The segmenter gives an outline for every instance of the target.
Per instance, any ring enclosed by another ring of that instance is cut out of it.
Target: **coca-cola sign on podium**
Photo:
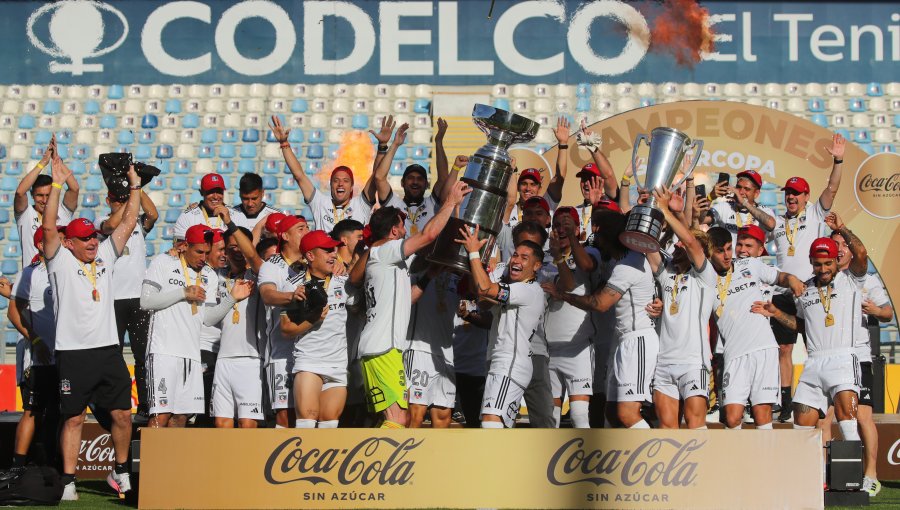
[[[112,468],[115,457],[111,435],[96,423],[84,423],[81,442],[78,458],[76,477],[80,479],[104,479]]]

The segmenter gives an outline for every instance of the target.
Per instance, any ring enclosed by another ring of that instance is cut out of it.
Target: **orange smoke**
[[[335,168],[339,166],[349,167],[353,173],[355,191],[359,190],[372,174],[375,153],[375,149],[368,134],[362,131],[345,131],[342,135],[340,145],[333,160],[326,163],[317,175],[320,182],[320,189],[329,189],[331,172]]]
[[[701,6],[694,0],[662,0],[662,12],[654,19],[651,29],[651,51],[671,54],[679,65],[691,67],[700,62],[702,53],[708,53],[714,51],[713,32],[709,26],[709,11]]]

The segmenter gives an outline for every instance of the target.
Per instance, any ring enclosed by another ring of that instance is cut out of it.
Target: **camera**
[[[104,180],[110,193],[115,196],[127,196],[129,193],[129,185],[127,173],[130,166],[134,164],[135,170],[141,179],[141,187],[146,186],[152,179],[160,174],[160,170],[153,166],[143,163],[133,161],[133,155],[130,153],[104,153],[99,156],[98,163]]]
[[[304,321],[312,323],[317,322],[328,302],[327,290],[325,288],[323,281],[312,280],[304,284],[306,298],[304,300],[295,302],[286,309],[289,318],[294,322],[298,324]]]

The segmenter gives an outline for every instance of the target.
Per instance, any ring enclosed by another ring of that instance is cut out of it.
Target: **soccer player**
[[[562,199],[562,193],[568,165],[568,147],[567,142],[570,135],[570,124],[566,117],[561,115],[557,121],[557,126],[554,133],[558,141],[558,150],[555,175],[551,180],[543,197],[549,205],[549,210],[554,211]],[[526,201],[533,197],[537,197],[542,185],[542,177],[540,169],[528,168],[520,173],[517,182],[518,199],[505,223],[511,228],[524,220],[523,215]]]
[[[406,337],[413,298],[407,261],[410,256],[433,242],[444,227],[454,209],[471,190],[466,183],[457,181],[436,215],[429,221],[420,233],[406,237],[405,220],[401,211],[393,207],[383,207],[374,213],[370,222],[372,245],[366,258],[357,263],[364,263],[364,284],[367,307],[367,321],[360,338],[359,353],[362,363],[368,402],[371,411],[383,414],[382,428],[405,428],[408,423],[406,385],[401,351],[407,344]],[[359,272],[351,272],[351,282],[356,285]]]
[[[723,227],[713,227],[707,232],[712,246],[710,259],[716,272],[716,295],[714,301],[714,319],[724,347],[723,356],[724,367],[721,394],[726,426],[730,429],[740,429],[746,401],[750,400],[752,417],[758,429],[772,429],[772,405],[779,402],[777,362],[777,345],[770,328],[758,317],[747,313],[753,303],[763,300],[762,284],[776,285],[790,289],[797,296],[803,291],[803,283],[793,276],[766,265],[754,257],[736,259],[732,257],[731,233]]]
[[[231,217],[236,226],[245,228],[252,232],[255,226],[271,214],[280,211],[263,201],[264,196],[263,183],[262,179],[258,174],[252,173],[247,173],[242,176],[239,182],[239,194],[241,203],[230,208]]]
[[[727,182],[719,182],[713,190],[712,194],[725,199],[713,200],[706,219],[708,224],[725,228],[731,233],[733,247],[736,246],[738,230],[747,225],[758,225],[770,232],[775,226],[774,211],[770,208],[756,204],[762,185],[762,177],[755,170],[748,170],[738,173],[735,187],[730,187]]]
[[[203,225],[192,225],[185,233],[185,250],[178,256],[163,253],[153,258],[145,276],[141,299],[141,307],[152,312],[148,350],[148,388],[151,419],[149,427],[185,427],[189,415],[204,412],[204,404],[200,344],[202,326],[212,326],[218,323],[234,305],[249,296],[253,284],[244,280],[238,280],[220,302],[216,302],[218,278],[214,270],[207,265],[206,260],[217,233]]]
[[[224,204],[225,182],[221,175],[214,173],[203,175],[200,185],[202,200],[199,204],[188,207],[179,217],[174,226],[173,235],[176,240],[184,240],[187,229],[194,225],[204,225],[211,229],[225,230],[223,220],[212,212],[219,206]]]
[[[348,219],[338,223],[329,234],[335,240],[340,242],[337,248],[337,263],[341,263],[348,274],[355,260],[358,244],[362,241],[364,225],[356,220]]]
[[[280,330],[285,339],[293,339],[293,387],[294,405],[297,417],[295,424],[296,428],[337,428],[347,397],[348,374],[347,343],[347,315],[348,293],[346,289],[347,275],[333,276],[337,257],[337,248],[340,243],[327,235],[324,231],[316,230],[305,235],[299,244],[308,269],[304,274],[296,274],[291,281],[297,285],[314,285],[326,298],[320,309],[283,309],[280,319]],[[307,291],[307,300],[311,297]]]
[[[345,166],[339,166],[333,169],[330,178],[330,197],[326,198],[315,186],[306,174],[287,140],[290,130],[283,127],[280,119],[273,115],[270,126],[274,136],[279,143],[286,163],[299,186],[305,200],[311,209],[315,227],[329,233],[337,223],[344,219],[354,219],[363,223],[368,223],[375,200],[371,177],[363,186],[359,195],[353,195],[354,177],[352,169]]]
[[[281,333],[281,313],[285,307],[305,298],[304,286],[295,284],[296,277],[305,275],[306,270],[300,249],[300,242],[309,231],[308,224],[302,216],[287,216],[277,224],[279,239],[279,252],[264,262],[260,268],[258,281],[260,297],[267,308],[267,322],[266,333],[267,341],[265,361],[270,403],[276,416],[276,428],[291,428],[293,401],[291,397],[291,370],[288,364],[293,358],[293,342]]]
[[[842,176],[842,166],[846,143],[845,139],[839,134],[834,134],[831,147],[827,149],[833,157],[833,166],[826,186],[814,204],[809,204],[810,194],[810,187],[807,181],[800,177],[790,177],[783,188],[784,194],[785,214],[775,218],[775,225],[772,234],[775,245],[776,264],[781,270],[797,276],[802,282],[813,276],[813,269],[807,254],[814,239],[825,235],[824,219],[832,207],[839,188]],[[793,380],[793,369],[792,352],[797,339],[797,332],[785,328],[778,320],[771,320],[771,325],[779,346],[779,360],[782,402],[782,411],[779,417],[780,422],[789,419],[791,410],[791,387]],[[794,299],[788,295],[776,294],[771,301],[775,306],[789,315],[797,314]]]
[[[543,264],[544,255],[541,246],[531,241],[521,241],[511,257],[503,278],[498,282],[493,282],[483,266],[479,252],[486,242],[478,237],[479,228],[472,230],[460,229],[460,238],[456,241],[465,247],[469,254],[471,275],[479,298],[492,300],[498,303],[489,310],[492,317],[488,351],[490,363],[481,410],[482,428],[510,428],[514,426],[522,397],[531,379],[533,366],[529,358],[530,354],[531,338],[536,332],[544,307],[544,297],[536,278],[537,273]]]
[[[713,293],[716,283],[716,274],[712,264],[708,263],[709,240],[705,232],[688,229],[669,209],[670,192],[656,189],[654,193],[668,225],[679,239],[675,246],[672,259],[666,263],[659,252],[647,254],[647,259],[662,290],[663,309],[661,318],[659,339],[660,347],[654,379],[654,403],[661,428],[676,429],[680,427],[680,415],[684,416],[687,427],[691,429],[705,429],[708,403],[708,385],[710,366],[710,351],[708,321],[713,305]]]
[[[25,175],[16,188],[13,205],[16,224],[19,234],[22,259],[22,267],[29,265],[38,252],[31,242],[35,231],[40,229],[51,189],[52,177],[41,173],[52,160],[57,161],[55,136],[53,137],[41,159],[30,172]],[[66,225],[72,220],[78,204],[79,189],[78,180],[71,174],[65,181],[66,190],[59,207],[57,222],[61,225]],[[29,191],[34,204],[29,206],[28,195]]]
[[[44,250],[56,314],[56,339],[55,352],[60,382],[60,411],[64,421],[60,438],[63,466],[63,500],[76,500],[75,474],[86,408],[89,402],[110,411],[115,467],[106,480],[121,496],[130,490],[127,462],[131,433],[131,379],[119,346],[114,310],[113,274],[115,262],[124,249],[137,221],[140,196],[140,178],[131,166],[128,172],[130,193],[122,221],[102,244],[97,238],[98,232],[89,220],[80,218],[69,223],[65,230],[65,240],[61,239],[56,227],[62,184],[72,177],[71,170],[55,155],[52,166],[52,183],[43,216]]]
[[[124,338],[127,331],[130,341],[130,345],[134,358],[134,373],[138,399],[137,413],[143,418],[149,418],[147,402],[146,369],[146,353],[150,313],[140,308],[140,299],[143,276],[147,266],[146,236],[153,228],[159,216],[157,209],[151,198],[142,191],[140,195],[140,206],[143,211],[121,255],[116,261],[113,281],[115,298],[114,305],[120,345],[124,345]],[[109,236],[122,220],[129,195],[116,195],[110,192],[107,198],[111,213],[100,220],[99,227],[102,236]]]
[[[220,324],[216,323],[211,325],[202,324],[200,331],[200,366],[202,371],[203,397],[204,401],[207,405],[202,413],[196,415],[193,426],[202,427],[214,426],[214,420],[211,414],[211,395],[222,332]],[[206,265],[218,276],[213,299],[213,304],[219,304],[228,292],[224,276],[229,264],[226,255],[226,248],[222,230],[214,229],[209,251],[206,256]],[[213,210],[213,214],[220,213],[224,205],[219,205]],[[224,217],[220,217],[225,225],[229,221]]]

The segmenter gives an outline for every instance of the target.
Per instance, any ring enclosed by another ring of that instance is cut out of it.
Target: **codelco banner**
[[[764,181],[777,185],[776,194],[791,176],[805,177],[811,187],[810,202],[817,200],[828,181],[833,162],[826,148],[832,144],[833,133],[799,117],[771,109],[734,102],[716,101],[683,101],[632,110],[598,122],[591,127],[603,140],[602,150],[609,158],[618,178],[631,165],[633,142],[639,133],[649,134],[654,127],[665,126],[675,128],[705,143],[695,171],[696,184],[705,184],[708,191],[714,186],[719,172],[737,173],[750,168],[759,172]],[[840,187],[833,208],[866,245],[870,261],[874,264],[892,297],[900,290],[900,266],[896,262],[896,254],[900,252],[900,237],[897,218],[900,214],[900,154],[882,153],[870,156],[848,140],[843,164]],[[563,203],[578,203],[582,201],[577,179],[569,178],[565,185]],[[570,149],[570,168],[579,168],[590,160],[589,151]],[[557,149],[553,148],[542,156],[548,161],[555,161]],[[646,161],[647,147],[638,152]],[[574,137],[569,142],[570,148],[578,147]]]
[[[527,430],[382,430],[378,429],[294,430],[287,429],[247,430],[147,429],[143,431],[139,508],[482,508],[722,508],[725,501],[727,508],[823,508],[823,452],[818,431],[797,431]],[[791,462],[771,462],[779,457]]]

